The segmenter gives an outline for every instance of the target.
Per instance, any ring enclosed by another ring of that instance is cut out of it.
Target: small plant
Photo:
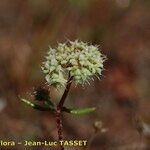
[[[43,102],[43,105],[39,105],[22,98],[21,100],[28,105],[35,109],[42,111],[50,111],[50,112],[55,114],[56,118],[58,134],[58,140],[62,140],[63,139],[62,130],[62,116],[63,112],[65,112],[76,115],[85,114],[95,111],[95,107],[90,108],[78,109],[73,109],[65,107],[64,104],[72,83],[73,82],[77,85],[84,85],[90,81],[91,80],[93,80],[93,76],[95,76],[99,78],[103,69],[103,64],[105,56],[100,53],[102,52],[99,51],[97,46],[90,45],[81,41],[75,40],[74,42],[70,41],[66,43],[62,44],[63,43],[59,43],[57,47],[53,49],[53,48],[50,47],[45,60],[42,65],[42,70],[45,75],[45,78],[48,84],[57,88],[58,89],[62,87],[66,87],[65,88],[64,92],[58,104],[54,104],[51,100],[48,90],[40,88],[37,89],[35,95],[35,99]],[[60,150],[64,150],[64,146],[60,146]]]

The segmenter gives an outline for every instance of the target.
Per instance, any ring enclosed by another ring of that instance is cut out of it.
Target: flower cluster
[[[94,75],[101,75],[101,74],[103,67],[104,57],[99,51],[97,46],[89,45],[88,44],[81,41],[75,40],[74,42],[70,41],[67,43],[63,43],[65,44],[59,43],[57,47],[57,48],[54,49],[50,47],[48,53],[47,57],[46,55],[46,60],[47,61],[43,62],[42,70],[43,72],[46,76],[46,80],[50,85],[54,85],[59,86],[57,85],[62,85],[64,86],[67,82],[67,76],[69,75],[72,77],[76,84],[82,84],[86,82]]]

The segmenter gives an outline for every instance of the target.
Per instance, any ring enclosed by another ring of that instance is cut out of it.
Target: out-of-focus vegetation
[[[67,0],[63,1],[55,0],[1,0],[0,3],[0,118],[1,122],[0,127],[0,139],[17,140],[32,139],[36,140],[55,139],[57,135],[53,117],[48,113],[41,113],[24,106],[18,98],[18,95],[23,95],[32,98],[33,88],[39,85],[43,86],[45,82],[43,74],[41,73],[40,66],[46,51],[49,45],[54,46],[59,42],[63,42],[68,39],[73,40],[77,38],[95,44],[99,45],[105,55],[109,58],[105,63],[105,70],[101,81],[96,80],[91,86],[81,87],[76,87],[72,86],[72,90],[65,105],[80,107],[97,106],[97,112],[88,116],[78,117],[72,117],[66,114],[64,117],[64,136],[70,139],[84,139],[88,138],[90,144],[88,150],[133,150],[137,147],[141,150],[146,150],[150,149],[150,103],[149,99],[150,95],[150,73],[149,69],[150,61],[150,55],[149,51],[150,47],[150,0],[132,0]],[[61,96],[61,91],[56,91],[51,88],[51,97]],[[22,150],[26,149],[22,146],[17,146],[9,149]],[[45,150],[45,147],[39,147],[38,150]],[[95,123],[101,121],[103,125]],[[53,100],[57,101],[57,98]],[[140,137],[142,134],[142,140]]]

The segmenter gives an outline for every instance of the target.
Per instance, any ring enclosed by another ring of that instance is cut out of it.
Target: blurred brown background
[[[24,106],[19,100],[18,95],[25,97],[33,93],[33,88],[43,84],[45,80],[40,68],[41,63],[44,59],[45,54],[48,48],[48,45],[53,46],[57,45],[57,42],[64,42],[68,39],[73,40],[78,39],[100,45],[102,52],[106,55],[108,59],[105,63],[105,68],[101,81],[97,80],[90,86],[83,87],[73,87],[66,103],[67,106],[81,107],[98,106],[97,112],[86,116],[76,117],[69,115],[64,115],[64,135],[66,139],[89,139],[89,148],[69,148],[67,149],[110,150],[150,150],[150,103],[149,99],[150,93],[150,72],[149,68],[150,62],[150,55],[149,51],[150,47],[150,0],[24,0],[1,0],[0,3],[0,121],[0,139],[7,140],[43,140],[48,139],[53,140],[57,139],[55,120],[51,114],[38,112],[29,108]],[[21,150],[28,149],[45,150],[45,147],[30,148],[26,148],[22,146],[15,146],[17,147],[1,148],[0,149]],[[51,95],[54,97],[61,94],[52,89]]]

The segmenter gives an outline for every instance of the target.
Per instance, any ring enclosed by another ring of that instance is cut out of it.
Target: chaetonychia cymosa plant
[[[39,105],[22,98],[21,99],[24,103],[33,108],[42,111],[49,111],[55,114],[56,115],[56,119],[58,134],[58,140],[62,140],[63,139],[62,130],[62,116],[63,112],[65,112],[76,115],[86,114],[95,111],[95,107],[90,108],[78,109],[71,109],[64,106],[64,104],[72,83],[73,82],[77,85],[84,85],[90,81],[91,80],[93,80],[93,76],[97,76],[99,78],[103,69],[103,64],[105,60],[106,57],[99,51],[98,46],[88,45],[90,44],[77,40],[73,41],[67,41],[69,42],[63,44],[59,43],[57,47],[53,48],[49,47],[49,50],[47,54],[45,62],[43,62],[42,67],[41,67],[44,74],[45,74],[45,78],[48,84],[48,85],[56,87],[58,89],[62,87],[66,87],[65,88],[64,92],[58,104],[55,104],[51,101],[48,90],[42,89],[41,88],[37,89],[36,95],[36,100],[40,100],[44,101],[44,105]],[[64,150],[64,146],[60,146],[60,150]]]

